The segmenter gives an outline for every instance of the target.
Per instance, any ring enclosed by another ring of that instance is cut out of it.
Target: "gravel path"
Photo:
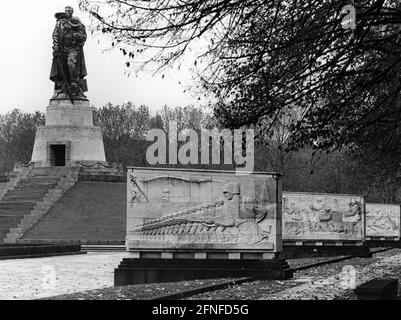
[[[205,280],[199,280],[164,283],[160,283],[136,285],[120,287],[113,287],[104,289],[92,290],[84,292],[72,294],[56,296],[51,298],[46,298],[46,300],[132,300],[145,299],[161,295],[172,294],[182,290],[188,289],[221,283],[226,281],[229,279],[209,279]]]
[[[57,300],[107,300],[144,299],[157,296],[175,293],[187,289],[193,289],[197,287],[221,283],[231,279],[209,279],[207,280],[200,280],[165,283],[146,284],[102,289],[83,292],[72,294],[56,296],[48,299]],[[310,258],[289,260],[290,267],[295,267],[316,262],[331,260],[332,258],[323,257],[325,258]],[[277,282],[275,288],[283,288],[279,285],[287,282]],[[269,290],[272,289],[270,284]]]
[[[354,258],[332,264],[301,271],[294,274],[294,278],[290,280],[282,281],[269,280],[253,282],[223,290],[197,295],[188,299],[195,300],[235,299],[244,300],[309,300],[352,299],[356,299],[353,290],[355,286],[377,277],[383,278],[396,277],[401,278],[401,249],[393,249],[388,251],[376,254],[371,258]]]

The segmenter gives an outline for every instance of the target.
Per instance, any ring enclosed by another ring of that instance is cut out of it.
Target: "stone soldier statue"
[[[66,6],[64,13],[57,13],[55,16],[57,20],[53,35],[53,61],[51,71],[50,78],[55,84],[55,92],[52,98],[56,100],[60,99],[69,99],[73,104],[75,100],[87,100],[84,94],[87,90],[86,80],[84,79],[87,74],[83,49],[87,36],[85,27],[78,18],[73,16],[73,7]]]

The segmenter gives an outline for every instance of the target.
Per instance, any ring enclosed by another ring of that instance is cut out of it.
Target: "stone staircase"
[[[9,190],[13,189],[21,179],[25,177],[32,169],[31,167],[22,167],[20,168],[14,168],[14,171],[11,172],[7,178],[6,181],[1,181],[0,184],[0,201],[3,201],[2,200]]]
[[[123,245],[82,245],[81,249],[88,252],[124,252],[126,251],[126,247]]]
[[[51,168],[32,168],[22,177],[18,181],[14,181],[15,186],[7,191],[0,202],[0,243],[10,244],[17,243],[20,238],[58,201],[63,194],[78,182],[78,171],[73,168],[55,167]]]

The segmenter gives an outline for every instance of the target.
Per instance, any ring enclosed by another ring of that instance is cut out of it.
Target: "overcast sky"
[[[87,25],[89,20],[86,13],[80,12],[76,0],[42,0],[38,1],[26,0],[2,0],[0,10],[0,113],[4,113],[14,108],[18,108],[26,112],[32,112],[36,110],[45,111],[53,91],[53,84],[49,79],[52,55],[52,41],[51,37],[56,21],[53,15],[57,12],[64,11],[65,5],[72,5],[75,10],[74,15],[80,17],[83,23]],[[99,107],[109,102],[116,104],[131,101],[136,105],[144,104],[150,107],[153,111],[166,104],[170,106],[184,106],[197,103],[196,97],[188,93],[183,92],[191,78],[189,72],[180,72],[173,71],[166,75],[163,80],[160,74],[154,77],[150,74],[141,73],[127,77],[123,57],[118,49],[111,52],[102,52],[106,47],[106,42],[102,41],[98,45],[99,38],[88,33],[88,39],[84,48],[88,73],[87,79],[89,90],[86,94],[94,106]]]

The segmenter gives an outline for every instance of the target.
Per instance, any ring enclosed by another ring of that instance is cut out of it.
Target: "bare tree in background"
[[[286,147],[291,150],[306,146],[313,149],[331,150],[344,148],[360,157],[368,156],[371,168],[376,166],[383,177],[393,176],[400,171],[399,159],[401,155],[401,98],[401,2],[397,0],[354,0],[356,11],[356,28],[352,32],[343,28],[343,7],[352,3],[348,0],[206,0],[99,1],[81,0],[79,5],[93,17],[93,30],[110,36],[111,47],[117,47],[127,58],[128,68],[153,64],[160,70],[173,66],[180,66],[186,53],[196,54],[195,66],[201,90],[213,95],[217,102],[213,104],[214,113],[223,127],[234,128],[251,125],[263,131],[274,130],[272,123],[280,124],[288,108],[297,107],[302,115],[290,128],[291,135],[286,141]]]
[[[18,109],[14,109],[14,110],[3,115],[0,114],[0,172],[6,172],[12,170],[15,163],[20,162],[26,164],[30,162],[34,144],[36,128],[45,124],[45,116],[42,112],[29,113],[25,113]]]
[[[398,124],[399,104],[395,105],[401,89],[400,74],[401,60],[400,39],[401,7],[399,0],[360,0],[355,3],[357,15],[356,28],[353,33],[342,28],[343,6],[351,4],[346,0],[288,0],[284,1],[260,0],[210,0],[98,1],[80,0],[81,8],[88,11],[94,19],[96,29],[111,36],[111,42],[133,61],[152,62],[162,69],[180,61],[183,54],[201,42],[197,63],[203,67],[199,74],[204,89],[215,94],[221,103],[215,108],[216,114],[226,127],[235,127],[257,123],[262,118],[278,119],[284,108],[295,104],[305,109],[305,115],[294,127],[296,131],[292,145],[310,144],[321,148],[338,147],[354,142],[365,130],[382,122],[390,123],[389,132]]]

